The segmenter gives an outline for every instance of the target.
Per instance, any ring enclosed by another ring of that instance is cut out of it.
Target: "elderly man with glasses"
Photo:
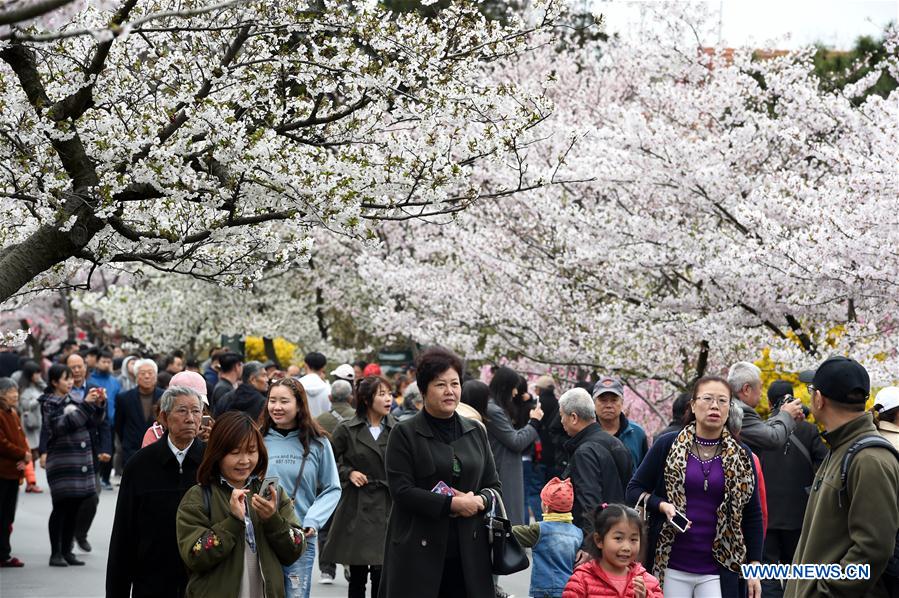
[[[780,405],[780,411],[764,422],[755,410],[760,401],[762,392],[761,370],[750,362],[739,362],[730,367],[727,379],[734,397],[739,399],[743,414],[741,439],[754,452],[783,449],[794,430],[797,422],[805,419],[799,399],[786,402]]]
[[[201,427],[203,404],[200,395],[187,386],[170,386],[159,399],[160,419],[166,430],[162,438],[137,452],[127,464],[121,481],[110,543],[106,583],[107,597],[134,597],[183,596],[188,577],[178,550],[175,527],[176,513],[184,493],[196,483],[198,469],[206,446],[197,436]]]

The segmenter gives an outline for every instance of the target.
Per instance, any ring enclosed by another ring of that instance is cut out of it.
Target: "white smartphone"
[[[681,513],[676,511],[670,522],[676,529],[682,533],[687,531],[688,527],[691,522]]]
[[[278,477],[266,477],[263,481],[258,494],[262,497],[267,499],[271,498],[268,492],[270,488],[273,494],[277,491]]]

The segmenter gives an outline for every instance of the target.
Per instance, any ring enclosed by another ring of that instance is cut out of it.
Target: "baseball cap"
[[[874,403],[880,413],[887,411],[894,408],[899,407],[899,387],[893,386],[889,386],[880,390],[875,397]]]
[[[865,402],[870,392],[870,378],[864,367],[853,359],[841,356],[835,356],[827,359],[814,371],[807,370],[800,373],[800,380],[811,384],[827,398],[842,403],[856,403],[860,401],[849,398],[848,394],[854,391],[860,392],[863,397],[860,402]]]
[[[604,377],[599,379],[594,386],[592,396],[595,399],[602,394],[607,393],[611,393],[623,398],[623,386],[619,380],[611,377]]]
[[[341,364],[332,371],[330,373],[331,376],[341,379],[349,381],[353,381],[355,377],[355,373],[353,367],[348,364]]]

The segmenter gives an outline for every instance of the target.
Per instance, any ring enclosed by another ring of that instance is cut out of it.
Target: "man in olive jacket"
[[[870,564],[870,579],[830,579],[792,580],[788,582],[785,594],[786,598],[815,598],[820,596],[865,597],[875,598],[889,596],[882,575],[891,556],[899,523],[897,500],[899,496],[899,462],[888,449],[877,447],[866,448],[856,454],[849,469],[845,489],[841,489],[840,475],[842,460],[850,446],[860,438],[877,434],[871,415],[863,410],[870,390],[869,376],[864,368],[855,361],[844,357],[832,357],[821,364],[813,375],[811,409],[815,419],[825,427],[824,439],[829,445],[830,453],[816,474],[803,523],[801,536],[795,555],[794,564],[864,564]]]

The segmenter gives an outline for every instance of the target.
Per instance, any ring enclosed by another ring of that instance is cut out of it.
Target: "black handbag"
[[[492,489],[485,489],[491,499],[491,506],[485,518],[488,531],[488,542],[491,550],[492,572],[498,575],[508,575],[516,573],[529,567],[530,563],[525,551],[511,532],[511,524],[507,517],[506,512],[499,493]]]

